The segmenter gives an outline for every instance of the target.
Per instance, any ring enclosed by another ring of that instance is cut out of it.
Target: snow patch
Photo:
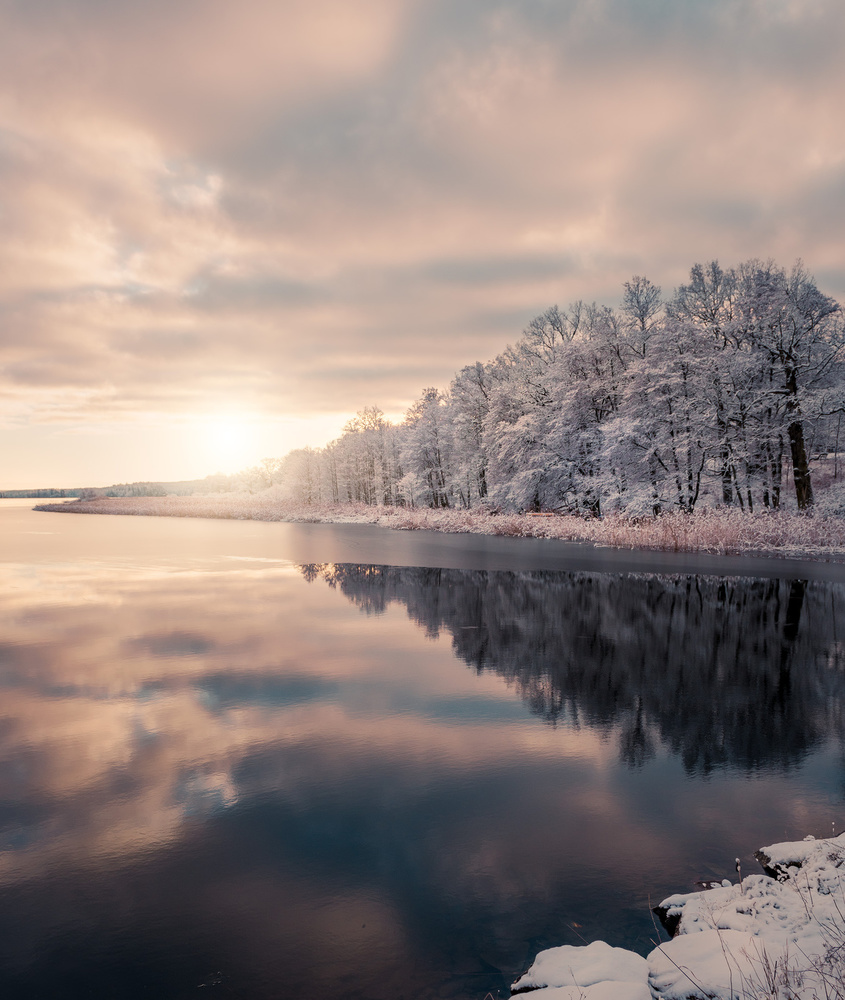
[[[778,879],[754,874],[733,885],[729,883],[702,891],[666,897],[658,908],[669,924],[678,924],[673,938],[654,949],[646,958],[598,941],[583,949],[568,946],[540,952],[530,970],[511,987],[514,992],[536,989],[538,1000],[601,1000],[605,997],[623,1000],[761,1000],[767,998],[810,1000],[845,996],[845,834],[835,838],[776,844],[757,852],[779,871]]]
[[[543,1000],[579,1000],[583,997],[589,1000],[650,1000],[648,985],[648,965],[645,959],[633,952],[611,946],[603,941],[597,941],[585,947],[561,946],[540,952],[531,967],[512,987],[512,992],[537,991],[535,995]]]

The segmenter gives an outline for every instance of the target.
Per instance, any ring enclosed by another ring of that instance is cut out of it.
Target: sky
[[[617,304],[625,281],[644,274],[670,294],[697,261],[771,258],[784,267],[801,257],[823,291],[845,302],[845,3],[832,0],[238,0],[0,0],[0,489],[179,479],[242,468],[301,446],[326,444],[360,408],[375,404],[396,421],[427,385],[444,387],[462,366],[498,355],[540,311],[579,299]]]

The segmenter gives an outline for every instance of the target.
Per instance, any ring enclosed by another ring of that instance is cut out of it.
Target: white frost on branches
[[[519,340],[490,362],[470,364],[456,374],[448,390],[426,388],[399,425],[390,424],[376,406],[363,409],[338,439],[322,450],[295,452],[283,460],[278,481],[288,482],[291,495],[302,502],[357,502],[448,509],[546,510],[594,517],[616,512],[640,515],[676,511],[689,513],[701,506],[730,506],[749,511],[780,509],[791,479],[798,510],[814,506],[813,461],[822,455],[838,454],[845,395],[845,328],[839,304],[821,292],[799,261],[789,272],[770,261],[750,260],[726,271],[716,261],[692,267],[689,280],[664,302],[660,288],[641,275],[626,283],[619,309],[576,302],[563,311],[554,305],[529,323]]]

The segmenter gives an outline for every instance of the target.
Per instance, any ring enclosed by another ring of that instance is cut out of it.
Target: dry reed
[[[668,513],[656,517],[634,518],[615,513],[600,519],[586,519],[570,515],[539,517],[516,513],[499,513],[486,510],[438,510],[343,503],[296,503],[274,488],[261,493],[179,497],[103,498],[59,504],[37,505],[38,510],[85,513],[245,519],[299,522],[367,523],[403,530],[433,530],[443,532],[550,538],[612,547],[723,554],[762,553],[771,555],[845,559],[845,518],[784,512],[747,513],[729,508],[703,509],[692,514]]]

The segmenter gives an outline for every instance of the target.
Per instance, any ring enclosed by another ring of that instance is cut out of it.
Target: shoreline
[[[801,515],[779,511],[749,514],[733,509],[711,509],[689,514],[672,513],[641,520],[611,514],[600,520],[586,520],[572,515],[495,513],[483,510],[440,510],[370,506],[354,503],[294,503],[272,488],[257,494],[216,494],[205,496],[131,497],[100,498],[34,505],[33,510],[63,513],[253,520],[298,523],[368,524],[404,531],[423,530],[508,537],[551,539],[602,548],[714,555],[759,557],[845,563],[845,518]]]

